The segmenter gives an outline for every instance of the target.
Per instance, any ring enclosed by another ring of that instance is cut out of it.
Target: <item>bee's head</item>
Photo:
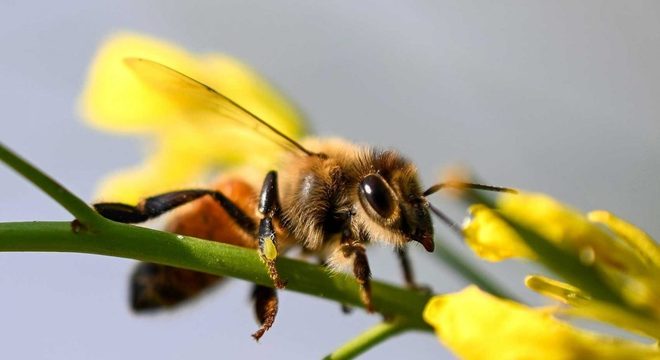
[[[429,205],[423,195],[417,176],[417,171],[414,165],[392,150],[382,152],[374,152],[369,171],[365,171],[358,183],[358,190],[359,206],[363,211],[359,212],[362,226],[369,234],[373,240],[381,240],[399,246],[411,241],[420,242],[428,252],[434,251],[433,227],[429,211]]]

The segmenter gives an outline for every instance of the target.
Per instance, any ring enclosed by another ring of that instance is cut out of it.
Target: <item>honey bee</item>
[[[393,245],[400,260],[406,285],[416,287],[405,246],[411,242],[420,243],[428,253],[434,250],[434,231],[431,212],[452,224],[439,210],[430,205],[427,196],[446,186],[457,186],[499,191],[507,189],[476,184],[436,184],[423,191],[414,164],[395,151],[358,145],[339,139],[310,138],[299,141],[294,140],[228,97],[208,86],[163,64],[142,58],[125,58],[125,63],[143,81],[158,91],[172,92],[195,101],[225,119],[230,119],[250,128],[285,148],[279,168],[266,173],[262,185],[252,183],[241,176],[228,174],[220,177],[210,188],[178,190],[148,197],[136,205],[108,202],[94,203],[95,210],[108,219],[124,223],[141,223],[187,204],[184,210],[171,219],[166,229],[175,233],[256,249],[267,269],[274,288],[256,285],[252,295],[260,328],[252,335],[257,341],[272,326],[278,309],[277,290],[286,287],[286,280],[279,276],[275,262],[279,254],[299,246],[305,253],[315,255],[330,268],[351,269],[359,285],[362,302],[370,313],[373,309],[370,282],[371,274],[365,248],[369,243],[380,242]],[[133,309],[139,312],[174,306],[199,294],[220,280],[217,276],[150,263],[140,263],[134,271],[131,281],[131,302]]]

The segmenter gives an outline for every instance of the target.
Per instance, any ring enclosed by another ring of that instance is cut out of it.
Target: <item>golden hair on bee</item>
[[[288,155],[282,163],[281,180],[283,219],[284,226],[292,232],[295,238],[304,240],[302,245],[311,250],[319,250],[330,242],[330,238],[341,233],[348,216],[354,217],[356,229],[369,237],[368,241],[380,241],[396,246],[402,246],[411,240],[420,242],[431,252],[433,248],[433,230],[417,176],[416,166],[393,150],[378,150],[371,147],[356,145],[339,138],[324,139],[313,138],[302,141],[304,147],[326,156],[300,158],[295,155]]]

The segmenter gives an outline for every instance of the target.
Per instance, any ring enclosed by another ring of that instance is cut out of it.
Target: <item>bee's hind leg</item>
[[[262,326],[251,336],[258,341],[263,336],[266,331],[268,331],[273,324],[278,310],[278,300],[276,290],[272,288],[260,285],[255,285],[252,292],[252,298],[254,302],[256,318]]]
[[[124,223],[140,223],[159,216],[175,208],[195,200],[213,191],[207,190],[196,190],[184,190],[165,193],[146,198],[138,203],[136,206],[120,203],[97,203],[93,205],[96,211],[108,219]]]
[[[278,255],[277,245],[277,241],[273,223],[273,219],[279,217],[280,213],[280,206],[277,179],[277,173],[274,171],[270,171],[265,178],[259,199],[259,205],[258,210],[263,216],[259,224],[258,231],[258,248],[259,254],[262,260],[266,265],[270,276],[276,288],[285,288],[286,282],[281,279],[275,265],[275,261]]]
[[[97,203],[93,205],[96,211],[103,216],[108,219],[124,223],[140,223],[159,216],[178,207],[193,201],[202,197],[208,195],[223,208],[242,230],[251,235],[256,234],[256,225],[253,219],[246,215],[238,206],[219,191],[200,189],[192,189],[169,192],[146,198],[135,206],[121,203]]]

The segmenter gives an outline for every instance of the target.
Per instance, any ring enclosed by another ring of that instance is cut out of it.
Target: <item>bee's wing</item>
[[[215,112],[223,118],[233,120],[263,135],[278,144],[292,151],[307,155],[314,155],[314,153],[306,149],[300,144],[225,95],[202,83],[163,64],[143,58],[126,58],[124,60],[127,66],[133,70],[138,77],[154,88],[167,94],[171,94],[178,98],[183,97],[211,111]]]

